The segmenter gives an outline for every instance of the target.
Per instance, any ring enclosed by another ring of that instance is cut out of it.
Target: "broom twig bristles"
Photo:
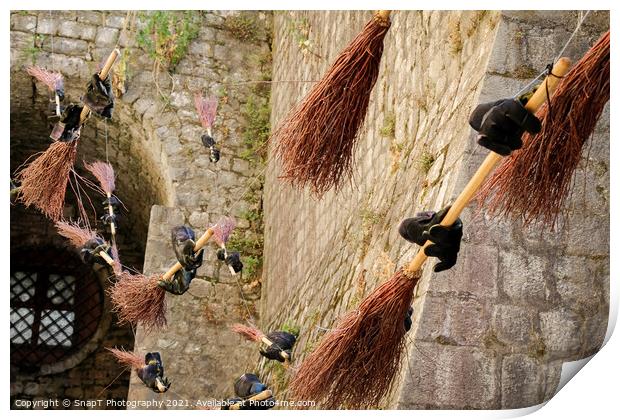
[[[139,355],[136,353],[127,351],[122,348],[121,349],[105,347],[117,360],[121,364],[127,367],[137,370],[144,366],[144,357]]]
[[[295,186],[301,188],[309,186],[314,194],[319,197],[332,188],[340,189],[343,181],[351,176],[357,134],[365,119],[371,92],[378,77],[380,61],[383,50],[383,41],[390,25],[389,19],[376,15],[366,25],[360,33],[339,55],[323,78],[313,87],[303,101],[296,106],[274,132],[270,141],[276,141],[275,152],[282,165],[282,176]]]
[[[230,328],[234,332],[240,335],[246,339],[250,341],[261,342],[261,340],[265,335],[259,330],[255,327],[236,323]]]
[[[66,191],[70,173],[73,168],[77,152],[77,141],[65,142],[56,141],[51,144],[49,148],[24,168],[18,171],[16,175],[21,185],[17,198],[28,207],[33,205],[54,222],[61,220]]]
[[[314,400],[326,409],[348,408],[357,409],[376,408],[389,392],[400,365],[401,356],[405,347],[405,333],[404,320],[413,296],[413,290],[419,279],[418,273],[413,278],[402,270],[395,273],[390,280],[382,284],[360,304],[359,309],[348,313],[342,318],[336,327],[324,336],[316,349],[303,361],[291,383],[291,390],[296,400]]]
[[[84,168],[91,172],[100,184],[103,191],[107,194],[112,194],[115,189],[115,175],[113,167],[108,163],[100,161],[94,161],[96,162],[88,163],[84,162]]]
[[[64,82],[62,74],[58,72],[52,72],[40,67],[36,66],[26,66],[26,71],[30,76],[34,77],[38,80],[46,85],[50,91],[54,92],[58,89],[62,89]]]
[[[196,92],[194,96],[194,100],[195,106],[199,116],[201,123],[204,128],[211,129],[214,123],[216,117],[218,102],[217,98],[214,96],[204,97],[200,92]]]
[[[234,218],[226,216],[222,218],[218,221],[216,225],[212,226],[214,239],[219,246],[222,247],[226,244],[236,225],[236,222]]]
[[[110,295],[113,307],[113,311],[117,313],[119,323],[142,324],[147,331],[164,327],[167,323],[166,318],[166,309],[165,290],[157,285],[162,276],[146,276],[142,274],[131,274],[128,272],[124,271],[118,275],[117,283],[113,284],[110,290]]]
[[[477,196],[479,208],[485,206],[491,215],[512,217],[520,220],[526,225],[540,222],[551,229],[555,228],[570,193],[574,173],[581,159],[583,147],[591,135],[610,96],[610,35],[608,30],[561,81],[550,102],[544,105],[537,113],[543,128],[539,134],[524,136],[524,146],[506,158],[482,187]]]
[[[59,234],[69,240],[69,241],[76,249],[80,249],[89,241],[93,239],[102,239],[96,232],[87,228],[80,226],[80,223],[73,222],[57,221],[55,226]]]

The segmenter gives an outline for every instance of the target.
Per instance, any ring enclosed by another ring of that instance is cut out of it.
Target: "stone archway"
[[[153,140],[144,129],[131,104],[118,100],[112,120],[107,122],[92,116],[82,131],[75,168],[80,175],[87,176],[82,163],[109,159],[115,169],[116,179],[116,194],[124,202],[117,239],[123,265],[142,271],[151,206],[165,205],[170,194],[160,162],[154,161],[152,155],[145,148],[145,144]],[[91,340],[62,360],[28,373],[15,366],[11,366],[11,399],[31,399],[37,396],[88,399],[98,396],[124,400],[127,396],[129,371],[117,376],[122,370],[104,348],[117,346],[133,349],[134,336],[130,327],[117,325],[116,318],[110,311],[110,303],[105,292],[103,315]],[[31,61],[20,53],[20,39],[29,39],[21,31],[12,31],[13,42],[12,47],[11,78],[10,139],[11,176],[30,156],[43,151],[50,145],[50,126],[47,116],[49,94],[42,84],[34,82],[22,68]],[[11,205],[11,253],[25,246],[51,248],[60,250],[69,248],[64,240],[56,234],[53,224],[35,209],[25,207],[18,202]],[[59,71],[65,75],[66,104],[79,101],[93,64],[82,60],[78,62],[69,50],[62,49],[67,55],[42,51],[37,57],[35,64]],[[88,198],[82,197],[88,213],[91,226],[102,232],[106,229],[97,218],[103,214],[102,200],[106,198],[86,188]],[[65,203],[67,216],[74,219],[76,202],[73,193],[69,187]],[[103,277],[100,282],[105,289],[110,283]]]

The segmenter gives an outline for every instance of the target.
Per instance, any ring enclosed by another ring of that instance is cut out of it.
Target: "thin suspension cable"
[[[591,11],[589,9],[585,14],[581,15],[581,11],[579,20],[573,32],[569,37],[560,51],[553,61],[553,63],[557,62],[570,44],[580,29],[583,23]],[[516,93],[512,98],[516,99],[522,94],[527,91],[542,77],[548,74],[549,70],[545,69],[525,86]]]

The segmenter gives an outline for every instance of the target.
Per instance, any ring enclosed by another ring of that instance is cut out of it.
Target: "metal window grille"
[[[68,251],[49,248],[11,250],[11,308],[10,319],[11,363],[25,370],[37,368],[43,365],[60,361],[77,351],[90,339],[97,329],[103,312],[104,292],[96,276],[89,267],[82,263],[76,255]]]

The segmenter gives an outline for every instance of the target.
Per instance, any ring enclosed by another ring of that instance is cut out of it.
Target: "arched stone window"
[[[80,352],[93,337],[99,328],[104,314],[104,286],[90,267],[82,263],[76,254],[67,250],[50,247],[34,248],[28,247],[11,252],[11,299],[10,322],[11,362],[25,372],[39,371],[45,366],[55,365]],[[56,371],[65,369],[72,366],[66,365],[61,368],[57,366]]]

